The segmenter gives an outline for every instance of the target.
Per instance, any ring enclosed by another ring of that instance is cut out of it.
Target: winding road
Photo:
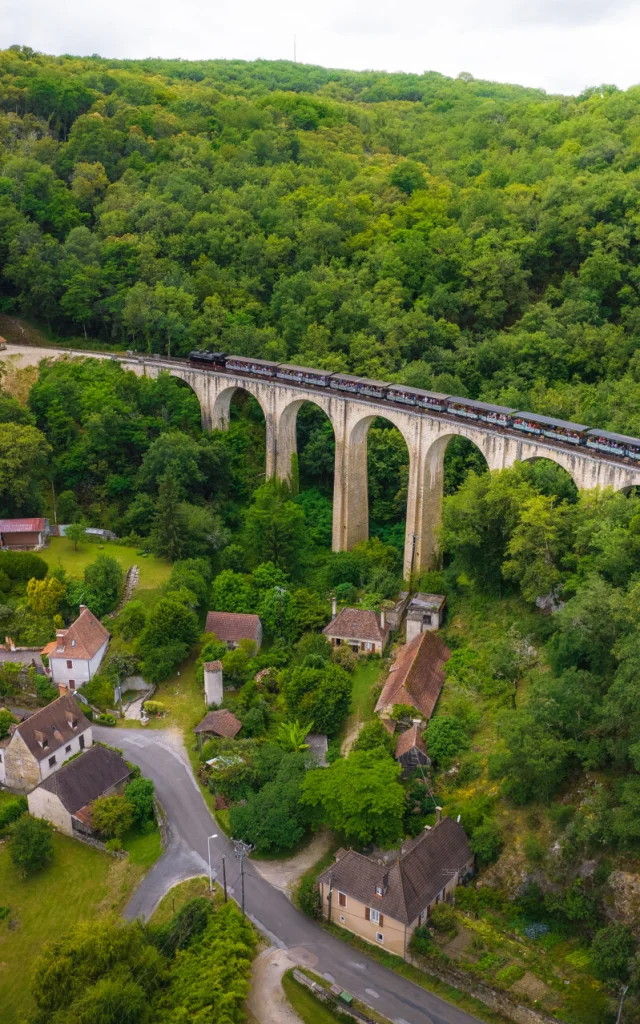
[[[479,1024],[477,1019],[391,971],[321,929],[297,910],[282,892],[273,887],[258,874],[250,860],[245,860],[245,905],[248,916],[276,947],[287,950],[292,960],[304,965],[349,991],[398,1024]],[[208,874],[207,839],[218,831],[175,734],[168,731],[117,729],[93,726],[94,738],[122,749],[127,759],[139,765],[144,775],[154,780],[158,798],[166,813],[169,834],[164,853],[148,873],[125,909],[126,919],[148,918],[160,900],[173,885],[190,876]],[[240,900],[240,867],[229,841],[221,831],[210,843],[212,864],[220,883],[222,879],[221,857],[226,856],[227,885],[234,898]]]

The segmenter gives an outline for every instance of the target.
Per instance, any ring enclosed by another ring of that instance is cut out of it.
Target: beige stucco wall
[[[41,780],[39,763],[34,757],[17,730],[13,735],[10,743],[5,752],[5,778],[7,786],[18,789],[29,790],[38,785]]]
[[[60,831],[70,836],[73,834],[72,817],[62,804],[58,796],[45,790],[38,786],[28,796],[28,803],[29,813],[35,817],[46,819]]]
[[[347,907],[339,907],[339,891],[334,886],[331,897],[331,921],[352,932],[375,945],[380,946],[404,958],[413,930],[383,913],[383,926],[367,921],[365,915],[366,905],[347,895]],[[321,882],[323,917],[329,919],[328,885]],[[383,942],[378,941],[376,937],[377,932],[383,934]],[[374,909],[379,909],[373,902],[370,906]]]
[[[358,654],[382,654],[382,643],[379,641],[363,641],[356,638],[352,638],[329,636],[332,646],[345,646],[358,645]],[[366,642],[371,645],[369,649],[366,649]]]

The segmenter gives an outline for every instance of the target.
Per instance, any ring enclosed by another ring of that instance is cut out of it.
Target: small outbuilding
[[[222,709],[208,712],[201,722],[195,727],[194,732],[198,737],[200,748],[202,748],[202,738],[219,737],[234,738],[243,726],[240,720],[230,711],[226,709]]]
[[[60,831],[72,836],[75,830],[90,834],[93,830],[90,804],[100,797],[114,795],[122,791],[131,771],[124,759],[115,751],[97,743],[79,757],[66,764],[57,772],[34,789],[28,796],[29,813],[35,817],[46,819]]]
[[[446,597],[442,595],[417,593],[409,603],[406,616],[406,639],[408,643],[421,633],[425,631],[436,631],[442,626],[446,607]]]
[[[395,759],[402,765],[403,773],[408,773],[420,765],[429,766],[431,762],[427,754],[426,747],[422,738],[420,725],[414,722],[410,728],[398,734],[395,752]]]
[[[257,614],[218,612],[210,611],[207,616],[205,632],[215,634],[216,638],[225,643],[229,649],[237,648],[241,640],[252,640],[256,645],[256,650],[259,650],[262,642],[262,622]]]
[[[379,615],[370,610],[347,608],[343,608],[322,631],[334,647],[343,645],[348,647],[357,654],[382,653],[388,643],[390,630],[385,620],[385,615],[384,611]]]
[[[45,518],[23,518],[19,519],[0,519],[0,549],[19,550],[37,550],[42,548],[46,545],[50,531],[49,520]]]
[[[205,699],[206,706],[215,705],[221,705],[223,698],[223,667],[221,661],[210,661],[203,664]]]

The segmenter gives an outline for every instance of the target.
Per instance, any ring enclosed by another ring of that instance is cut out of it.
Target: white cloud
[[[377,0],[327,0],[322,4],[302,4],[287,0],[234,0],[182,0],[112,0],[107,6],[97,0],[68,0],[52,4],[50,0],[0,0],[0,46],[21,43],[48,53],[100,54],[107,57],[257,58],[292,58],[295,33],[299,61],[343,68],[419,71],[432,70],[455,76],[464,69],[477,77],[541,87],[551,92],[579,92],[586,86],[610,81],[623,89],[640,80],[636,42],[640,28],[640,0],[461,0],[405,0],[401,5]]]

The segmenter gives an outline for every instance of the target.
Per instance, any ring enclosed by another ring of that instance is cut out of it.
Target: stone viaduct
[[[186,381],[200,401],[203,429],[228,429],[231,399],[238,388],[247,391],[259,402],[266,420],[266,478],[290,479],[296,446],[296,420],[300,407],[306,400],[320,407],[330,419],[335,434],[335,460],[332,550],[347,550],[368,536],[367,439],[369,427],[379,415],[387,419],[403,434],[409,453],[409,479],[404,557],[404,575],[437,565],[437,533],[442,507],[444,454],[448,443],[455,435],[468,438],[481,450],[490,470],[504,469],[516,462],[544,458],[555,461],[569,473],[579,489],[610,488],[618,490],[640,485],[640,468],[584,448],[576,449],[549,439],[534,439],[484,423],[466,422],[450,416],[402,408],[384,402],[365,399],[346,393],[325,391],[277,380],[262,380],[228,372],[194,368],[179,360],[133,356],[119,359],[123,367],[139,375],[156,376],[163,371]]]

